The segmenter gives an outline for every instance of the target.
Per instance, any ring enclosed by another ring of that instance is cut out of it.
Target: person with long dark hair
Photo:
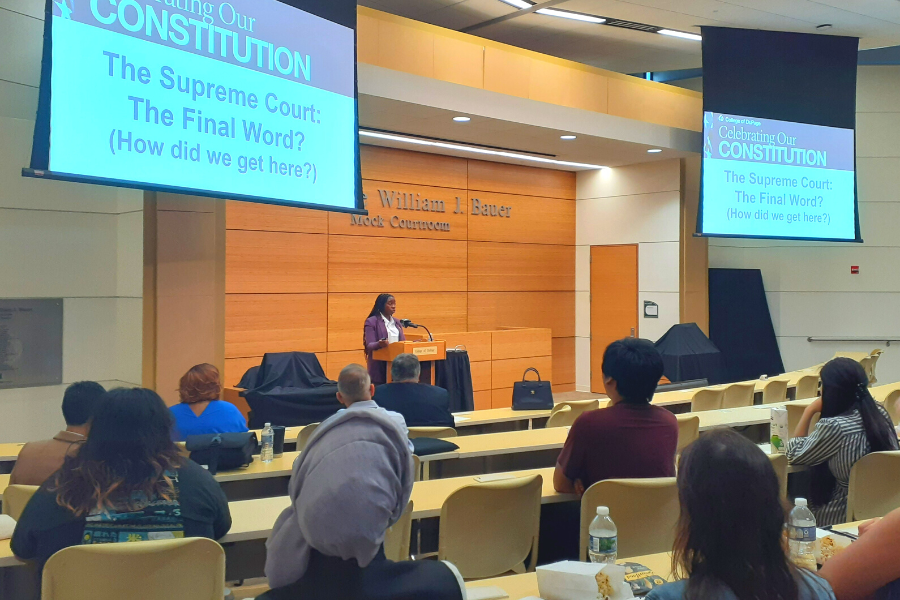
[[[869,379],[862,366],[855,360],[843,357],[830,360],[821,370],[822,395],[806,408],[792,439],[785,446],[789,464],[811,466],[810,504],[819,526],[846,522],[847,496],[851,467],[861,458],[871,452],[898,450],[897,436],[887,411],[874,400],[868,389]],[[821,413],[821,417],[813,431],[809,431],[810,423],[815,413]]]
[[[383,293],[378,295],[373,306],[364,324],[364,334],[363,339],[368,371],[373,384],[379,385],[387,382],[387,362],[373,359],[373,351],[386,347],[391,343],[406,340],[400,321],[393,316],[396,311],[396,300],[392,294]]]
[[[180,455],[170,436],[172,418],[162,399],[150,389],[114,389],[103,396],[95,410],[89,435],[78,453],[68,458],[61,469],[41,486],[24,509],[11,541],[11,548],[18,558],[37,561],[41,567],[57,551],[73,545],[190,537],[222,538],[230,529],[231,521],[227,500],[219,485],[205,469]]]
[[[828,583],[813,574],[790,563],[783,540],[785,517],[777,476],[767,456],[754,444],[731,429],[718,429],[703,435],[682,453],[677,477],[680,511],[672,560],[674,573],[680,580],[651,591],[647,600],[828,600],[835,598]]]

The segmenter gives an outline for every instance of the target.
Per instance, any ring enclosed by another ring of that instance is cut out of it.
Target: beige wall
[[[712,239],[710,243],[710,267],[761,268],[776,335],[786,370],[791,370],[830,359],[837,350],[869,351],[877,347],[886,350],[877,367],[878,380],[886,383],[900,380],[900,343],[887,348],[883,342],[847,342],[809,343],[808,336],[838,337],[893,336],[900,334],[900,237],[896,232],[900,219],[900,144],[900,67],[861,67],[859,71],[857,101],[857,155],[859,210],[864,244]],[[854,265],[860,266],[860,275],[851,275],[849,268]]]
[[[576,228],[576,389],[588,391],[590,387],[590,245],[638,244],[639,276],[639,336],[655,341],[673,325],[680,322],[680,254],[682,187],[682,162],[676,159],[601,170],[580,172],[577,177]],[[659,319],[644,319],[642,307],[645,299],[659,304]]]
[[[101,381],[106,387],[141,384],[142,240],[142,192],[103,187],[22,178],[21,169],[29,164],[36,106],[42,33],[43,3],[0,1],[0,211],[0,298],[64,298],[63,384],[87,379]],[[64,426],[59,406],[66,385],[0,390],[0,442],[19,442],[48,437]]]

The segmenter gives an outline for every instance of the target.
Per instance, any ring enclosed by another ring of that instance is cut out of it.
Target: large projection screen
[[[711,27],[703,27],[704,110],[701,197],[697,231],[703,236],[838,241],[861,241],[858,217],[855,164],[855,117],[857,38]]]
[[[24,175],[351,212],[362,212],[359,157],[355,47],[356,3],[345,0],[280,2],[276,0],[229,0],[221,3],[196,0],[47,0],[40,98],[31,165]]]

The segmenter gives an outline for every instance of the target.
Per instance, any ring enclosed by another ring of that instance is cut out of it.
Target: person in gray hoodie
[[[279,517],[267,542],[266,576],[272,589],[258,600],[305,600],[345,598],[355,600],[465,600],[465,588],[456,568],[448,563],[425,561],[395,563],[384,558],[383,543],[386,530],[399,519],[410,499],[414,477],[413,460],[406,433],[395,418],[383,409],[355,410],[345,399],[359,395],[369,376],[360,365],[350,365],[342,371],[338,381],[338,390],[349,409],[340,411],[320,425],[295,463],[289,487],[290,505]]]

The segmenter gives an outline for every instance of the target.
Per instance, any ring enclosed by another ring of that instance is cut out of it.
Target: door
[[[591,246],[590,279],[591,365],[591,392],[604,393],[601,368],[603,354],[607,346],[613,341],[631,336],[638,337],[638,245]]]

